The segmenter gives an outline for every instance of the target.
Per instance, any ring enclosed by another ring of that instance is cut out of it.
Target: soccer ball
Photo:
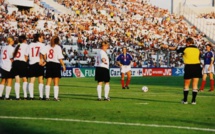
[[[148,91],[148,87],[147,86],[143,86],[142,89],[143,92],[147,92]]]

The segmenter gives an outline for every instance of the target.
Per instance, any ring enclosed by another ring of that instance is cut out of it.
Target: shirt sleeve
[[[25,52],[25,56],[28,56],[30,51],[30,45],[28,45]]]
[[[47,47],[45,46],[41,48],[40,52],[43,56],[44,55],[47,53],[46,49],[47,51]]]
[[[10,59],[13,58],[13,54],[15,49],[14,47],[10,47],[10,48],[9,52],[10,50],[9,57]]]
[[[58,47],[58,59],[63,59],[64,57],[62,53],[62,51],[61,47]]]
[[[181,47],[177,49],[176,52],[179,53],[183,53],[186,47]]]
[[[122,55],[118,55],[116,59],[116,61],[120,61],[120,56]]]

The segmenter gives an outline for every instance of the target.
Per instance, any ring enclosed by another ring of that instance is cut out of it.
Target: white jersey
[[[28,44],[24,43],[20,44],[20,46],[16,55],[14,58],[14,62],[15,61],[17,60],[26,62],[25,55],[26,52],[28,47]],[[18,46],[17,45],[17,47],[18,47]]]
[[[29,57],[29,64],[31,65],[37,63],[39,63],[40,59],[40,54],[41,48],[42,50],[45,45],[46,44],[38,42],[36,43],[32,43],[29,45],[28,46],[27,50],[25,54],[25,55]]]
[[[104,50],[100,50],[97,55],[96,57],[95,66],[96,67],[101,67],[109,69],[109,59],[107,54]],[[104,58],[107,64],[106,64],[103,62],[102,61],[103,57]]]
[[[1,68],[9,72],[11,70],[12,66],[11,58],[13,58],[13,54],[15,49],[14,48],[13,46],[9,45],[5,46],[3,46],[1,50],[1,56],[0,57],[1,57],[0,61],[1,65]]]
[[[45,60],[48,62],[60,63],[60,62],[59,60],[64,58],[64,56],[63,56],[61,47],[58,45],[53,46],[55,47],[51,47],[51,45],[49,45],[45,46],[41,51],[41,54],[46,55],[47,59]]]

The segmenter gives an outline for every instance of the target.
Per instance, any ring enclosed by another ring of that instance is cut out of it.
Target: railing
[[[214,22],[210,23],[209,22],[207,19],[202,18],[198,18],[198,14],[189,7],[185,6],[181,6],[181,7],[180,11],[179,11],[181,15],[183,15],[188,22],[197,27],[198,30],[204,33],[211,42],[215,42],[215,25],[212,24],[215,24],[215,19]]]

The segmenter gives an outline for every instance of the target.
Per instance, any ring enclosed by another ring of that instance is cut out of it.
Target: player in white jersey
[[[27,43],[27,39],[25,35],[21,35],[20,37],[19,35],[19,43],[22,43],[17,46],[16,47],[13,56],[14,62],[13,60],[12,67],[12,73],[14,74],[15,78],[15,83],[14,87],[16,96],[16,99],[19,100],[20,98],[20,78],[22,78],[23,84],[22,89],[23,87],[24,99],[27,99],[27,85],[28,65],[27,60],[25,56],[25,54],[27,50],[28,45]]]
[[[44,36],[41,34],[35,34],[34,36],[34,40],[30,45],[29,44],[25,55],[29,60],[29,74],[28,74],[30,79],[28,88],[29,90],[30,98],[28,99],[33,100],[34,98],[34,84],[36,77],[38,77],[39,89],[39,99],[42,100],[43,98],[43,89],[44,83],[43,85],[44,68],[44,64],[42,63],[40,63],[40,50],[46,45],[42,42],[44,41]]]
[[[0,90],[0,98],[3,99],[2,95],[4,90],[5,84],[7,84],[6,87],[5,98],[6,100],[10,100],[10,95],[12,83],[12,79],[14,78],[13,74],[11,73],[12,63],[13,59],[12,61],[14,50],[13,43],[14,45],[14,39],[11,37],[10,36],[7,40],[8,45],[2,47],[1,54],[1,66],[0,71],[1,75]]]
[[[46,98],[46,100],[49,100],[50,91],[50,87],[53,79],[54,87],[54,99],[55,101],[59,101],[58,94],[59,96],[59,81],[61,77],[61,64],[63,68],[63,71],[66,71],[66,68],[63,61],[64,56],[63,56],[61,47],[58,45],[60,40],[58,36],[53,36],[51,40],[51,44],[46,46],[41,50],[41,54],[44,56],[40,58],[44,58],[42,59],[46,60],[46,78],[47,80],[45,88]]]
[[[105,96],[104,100],[106,101],[110,101],[109,95],[110,87],[109,83],[110,79],[109,66],[109,58],[106,52],[109,47],[109,44],[105,41],[101,43],[101,49],[98,53],[96,57],[95,68],[96,66],[95,75],[95,79],[98,83],[97,88],[98,100],[101,101],[102,99],[102,86],[103,82],[105,83],[104,92],[105,92],[104,96]]]

